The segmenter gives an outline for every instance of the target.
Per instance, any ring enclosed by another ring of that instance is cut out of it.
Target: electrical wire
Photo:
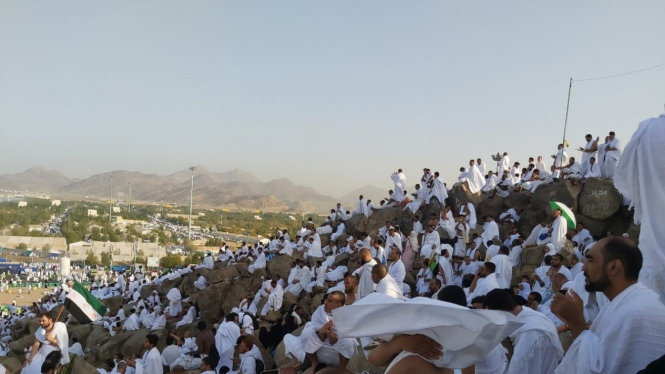
[[[625,73],[608,76],[594,78],[582,79],[572,79],[576,82],[592,81],[601,80],[619,77],[638,73],[654,69],[660,67],[665,66],[665,62],[657,65],[638,70]]]

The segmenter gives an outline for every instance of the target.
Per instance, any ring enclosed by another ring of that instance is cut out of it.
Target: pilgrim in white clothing
[[[553,221],[552,226],[551,238],[551,242],[554,246],[555,250],[558,251],[562,250],[566,242],[566,234],[568,230],[567,225],[567,221],[563,216],[559,216]]]
[[[576,373],[601,373],[605,374],[634,373],[644,368],[651,362],[661,357],[665,349],[665,306],[659,302],[658,295],[640,283],[636,283],[625,289],[607,305],[603,307],[589,329],[582,332],[575,340],[555,372],[559,374]]]
[[[225,321],[219,325],[215,337],[215,346],[219,353],[220,359],[216,369],[218,371],[223,366],[231,368],[233,367],[233,357],[237,339],[240,337],[240,330],[238,325],[233,321]]]
[[[323,348],[333,349],[340,355],[348,359],[354,356],[356,352],[356,340],[351,338],[339,338],[336,343],[332,344],[327,336],[325,340],[321,340],[317,334],[327,322],[332,321],[332,313],[325,310],[325,305],[320,305],[312,315],[311,322],[307,323],[301,334],[301,341],[303,350],[308,354],[314,354],[318,351]]]
[[[54,322],[52,329],[48,332],[41,326],[35,333],[35,340],[41,344],[36,351],[33,348],[31,355],[34,355],[29,365],[25,367],[21,373],[24,374],[42,374],[41,367],[45,359],[49,353],[59,350],[62,354],[61,364],[64,365],[70,363],[69,348],[69,338],[66,325],[61,322]],[[51,342],[51,340],[56,339],[55,343]]]

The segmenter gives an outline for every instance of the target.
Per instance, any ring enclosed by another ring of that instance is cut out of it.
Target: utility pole
[[[191,235],[192,217],[193,196],[194,171],[197,167],[193,166],[189,168],[192,171],[191,176],[191,180],[190,201],[189,222],[188,235],[188,239],[191,239]]]
[[[131,182],[129,182],[129,196],[128,207],[128,211],[131,212],[131,201],[132,193]]]
[[[160,211],[163,212],[164,205],[163,198],[163,194],[164,192],[162,188],[161,193],[161,207]]]
[[[112,222],[112,217],[113,199],[114,176],[115,175],[111,174],[111,178],[110,197],[109,216],[109,222]]]

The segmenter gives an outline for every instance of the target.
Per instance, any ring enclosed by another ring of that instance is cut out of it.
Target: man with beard
[[[42,373],[41,367],[49,353],[56,351],[62,352],[61,364],[65,365],[70,362],[70,357],[68,352],[69,342],[67,329],[64,323],[60,322],[54,322],[50,312],[42,312],[39,316],[40,327],[35,333],[35,341],[32,347],[31,354],[24,364],[23,374],[35,374]]]
[[[358,287],[358,277],[351,275],[347,275],[344,280],[345,295],[346,295],[345,301],[345,305],[352,305],[356,299],[356,295]]]
[[[375,285],[372,279],[372,268],[378,263],[372,257],[369,249],[363,248],[359,253],[360,258],[359,263],[359,268],[352,273],[359,278],[358,290],[356,299],[358,300],[373,292],[375,288]]]
[[[600,312],[589,328],[583,313],[583,300],[577,293],[571,290],[566,295],[555,294],[551,309],[569,328],[575,340],[555,373],[632,373],[645,368],[648,364],[661,356],[665,350],[665,306],[660,302],[657,294],[637,281],[643,262],[642,254],[637,246],[627,238],[619,237],[610,237],[598,241],[588,252],[582,270],[585,277],[585,289],[589,292],[602,292],[610,301]]]

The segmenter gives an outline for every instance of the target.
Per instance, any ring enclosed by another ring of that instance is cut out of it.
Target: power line
[[[619,74],[608,76],[594,78],[582,79],[576,79],[573,81],[577,82],[590,81],[601,80],[619,77],[638,73],[654,69],[663,66],[665,66],[665,62],[657,65],[649,67],[634,71]]]

